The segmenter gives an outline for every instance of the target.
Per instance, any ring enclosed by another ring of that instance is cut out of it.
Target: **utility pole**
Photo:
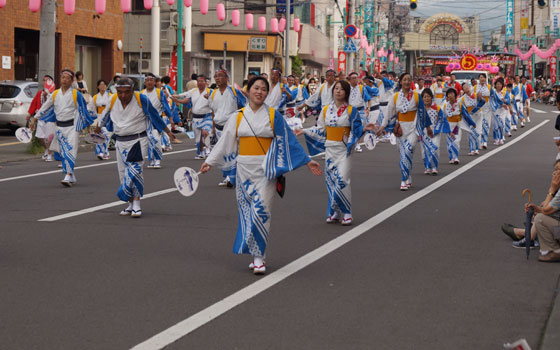
[[[177,93],[179,94],[183,92],[183,50],[184,52],[183,43],[183,11],[184,3],[179,0],[177,3],[178,23],[177,36],[178,40],[177,53]]]
[[[153,0],[153,6],[151,10],[151,55],[152,73],[159,77],[160,67],[160,18],[160,11],[159,0]]]
[[[284,66],[285,70],[284,74],[286,75],[290,75],[291,73],[290,57],[289,52],[290,54],[290,43],[289,39],[290,35],[291,17],[291,5],[290,0],[286,0],[286,24],[285,47],[285,62]]]
[[[56,0],[43,0],[40,18],[40,31],[39,54],[39,61],[38,80],[42,85],[43,77],[47,74],[55,78],[54,74],[55,70],[55,48],[56,42],[55,38],[56,28]]]

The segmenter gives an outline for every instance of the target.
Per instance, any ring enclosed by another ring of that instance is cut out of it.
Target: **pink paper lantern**
[[[208,13],[208,9],[209,1],[207,0],[200,0],[200,13],[204,15]]]
[[[479,64],[481,63],[477,64],[476,69],[478,70],[482,70],[483,68],[483,64]]]
[[[383,51],[379,50],[377,52],[377,57],[382,57],[382,52]]]
[[[75,0],[64,0],[64,12],[68,15],[72,15],[75,11]]]
[[[239,25],[240,21],[240,11],[238,9],[234,9],[236,10],[233,10],[231,15],[232,19],[232,23],[236,28]]]
[[[279,21],[279,32],[284,32],[284,31],[286,28],[286,20],[283,16]]]
[[[247,30],[251,30],[253,29],[254,19],[252,14],[250,13],[249,13],[245,15],[245,21]]]
[[[131,10],[131,0],[121,0],[121,8],[124,13],[129,13]]]
[[[295,18],[294,21],[293,27],[296,32],[299,32],[301,28],[301,26],[299,18]]]
[[[226,16],[225,7],[223,3],[218,3],[216,7],[217,17],[220,21],[224,21]]]
[[[368,45],[365,49],[367,56],[370,56],[373,50],[373,47]]]
[[[172,6],[173,5],[175,0],[167,0],[167,4],[170,6]]]
[[[449,73],[452,71],[452,68],[449,66],[446,66],[445,70],[448,74]]]
[[[35,13],[35,12],[39,11],[39,10],[41,6],[41,0],[29,0],[29,7],[30,11]]]
[[[98,14],[103,15],[106,10],[106,0],[95,0],[95,9]]]
[[[266,30],[266,17],[262,16],[260,16],[258,20],[258,27],[260,32],[265,32]]]
[[[271,18],[270,25],[270,26],[272,33],[278,33],[279,29],[279,26],[278,19],[274,17],[275,18]]]
[[[153,5],[153,0],[144,0],[144,5],[145,9],[150,10],[152,9]]]
[[[3,8],[6,4],[6,0],[0,0],[0,8]]]
[[[489,63],[485,63],[487,64],[484,64],[484,69],[486,70],[490,70],[491,66]]]
[[[399,63],[399,57],[395,57],[394,61],[396,65],[397,64]]]
[[[191,7],[192,5],[192,0],[184,0],[184,6],[187,7]]]
[[[500,70],[501,69],[497,66],[493,66],[491,69],[491,73],[495,74],[499,72]]]
[[[461,69],[461,65],[458,63],[454,63],[454,69],[459,70],[457,69]]]
[[[392,52],[389,56],[389,60],[391,63],[394,59],[394,55]]]

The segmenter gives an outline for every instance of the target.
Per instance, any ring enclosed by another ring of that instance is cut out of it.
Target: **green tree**
[[[299,77],[303,74],[302,65],[303,67],[303,62],[299,56],[294,56],[290,58],[292,59],[291,60],[292,74]]]

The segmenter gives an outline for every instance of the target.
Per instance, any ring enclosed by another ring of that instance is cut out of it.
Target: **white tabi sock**
[[[141,200],[133,200],[132,205],[132,210],[136,210],[135,211],[141,210],[140,201]]]
[[[254,256],[253,259],[253,263],[255,267],[259,267],[263,265],[264,261],[264,258],[261,256]]]
[[[128,204],[128,208],[127,206],[126,211],[131,211],[133,208],[133,204],[134,203],[130,202]]]

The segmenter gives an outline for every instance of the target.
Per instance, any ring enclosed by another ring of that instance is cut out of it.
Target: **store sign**
[[[266,51],[267,42],[267,38],[265,37],[251,37],[251,42],[250,46],[251,50],[260,51]]]
[[[460,49],[458,45],[430,45],[429,48],[431,50],[458,50]]]
[[[433,66],[434,62],[432,59],[419,59],[417,62],[418,66],[422,67],[429,66]]]
[[[560,30],[560,0],[552,0],[549,2],[550,10],[550,15],[552,23],[550,24],[552,24],[551,28],[553,32]]]
[[[514,4],[514,0],[507,0],[506,5],[506,40],[507,40],[514,35]]]
[[[521,30],[526,32],[528,28],[528,23],[529,23],[528,19],[529,13],[529,5],[528,0],[521,0],[520,21],[520,28]]]
[[[346,72],[346,53],[341,51],[339,51],[338,56],[338,71]]]

